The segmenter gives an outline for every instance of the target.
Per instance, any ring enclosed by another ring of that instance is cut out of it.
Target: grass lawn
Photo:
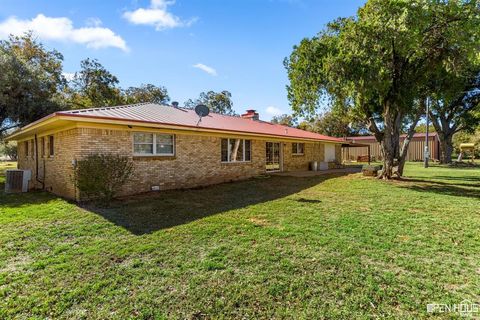
[[[420,164],[408,164],[406,169],[407,181],[387,182],[361,177],[360,173],[346,176],[332,175],[306,178],[272,177],[185,191],[173,191],[127,199],[108,209],[89,207],[82,208],[47,193],[35,192],[19,195],[6,195],[0,190],[0,318],[62,318],[66,319],[145,318],[343,318],[415,318],[432,316],[425,311],[428,303],[459,303],[465,299],[480,302],[480,169],[433,167],[424,170]],[[433,316],[449,318],[459,316],[450,312]]]

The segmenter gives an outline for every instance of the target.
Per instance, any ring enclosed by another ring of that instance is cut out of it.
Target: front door
[[[266,172],[272,172],[281,171],[281,156],[280,143],[276,142],[266,142]]]

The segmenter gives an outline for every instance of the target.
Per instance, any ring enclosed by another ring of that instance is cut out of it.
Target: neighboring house
[[[347,137],[346,140],[350,143],[350,147],[343,150],[342,155],[342,161],[355,161],[360,157],[368,156],[368,147],[353,147],[355,143],[363,145],[370,145],[371,160],[381,160],[382,158],[380,150],[380,145],[376,140],[374,136],[359,136],[355,137]],[[424,156],[426,133],[415,133],[409,145],[407,153],[407,161],[423,161]],[[429,134],[429,145],[430,159],[439,160],[440,156],[440,150],[438,134],[434,132]],[[402,145],[406,136],[405,134],[400,137],[400,145]]]
[[[342,139],[335,138],[258,120],[258,114],[252,109],[240,117],[229,116],[212,113],[200,120],[195,111],[169,106],[145,103],[141,104],[80,110],[56,112],[24,127],[10,136],[9,140],[18,140],[18,168],[32,170],[32,188],[42,188],[64,197],[78,200],[79,196],[74,184],[74,167],[77,161],[90,154],[116,154],[129,157],[134,162],[134,174],[121,191],[121,195],[126,195],[145,192],[155,189],[187,188],[243,179],[269,172],[282,171],[308,170],[310,161],[327,162],[340,162]]]

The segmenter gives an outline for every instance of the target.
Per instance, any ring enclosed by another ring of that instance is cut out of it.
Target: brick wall
[[[77,129],[72,129],[53,134],[54,140],[54,156],[49,156],[49,141],[48,136],[44,136],[45,142],[45,156],[42,155],[42,136],[38,137],[36,145],[34,139],[28,140],[29,146],[29,155],[25,156],[25,141],[19,143],[18,152],[18,165],[19,169],[28,169],[32,171],[32,180],[30,184],[30,188],[41,188],[67,198],[75,198],[75,189],[73,179],[73,172],[72,159],[74,159],[78,151],[77,134]],[[38,174],[36,171],[37,166],[34,156],[36,147],[38,147]],[[44,181],[44,186],[36,178],[41,181]]]
[[[252,140],[252,158],[250,162],[240,163],[221,163],[220,158],[220,137],[197,136],[180,134],[175,134],[175,156],[134,156],[132,148],[133,144],[133,133],[127,131],[80,128],[78,134],[78,141],[80,146],[79,159],[89,154],[100,153],[115,153],[130,157],[134,164],[134,174],[130,181],[123,189],[121,194],[125,195],[150,191],[152,186],[159,186],[161,190],[193,187],[243,179],[264,173],[265,163],[265,144],[258,140]]]
[[[288,142],[283,144],[283,154],[284,158],[283,161],[283,171],[296,171],[309,170],[309,164],[311,161],[315,161],[319,162],[324,161],[324,144],[315,142],[316,143],[304,143],[304,155],[298,155],[292,154],[292,143]]]
[[[118,154],[129,157],[134,163],[134,175],[121,191],[121,195],[125,195],[146,192],[150,191],[152,186],[159,186],[161,190],[180,188],[188,188],[243,179],[265,173],[265,150],[266,140],[255,139],[251,140],[251,161],[242,163],[221,163],[221,137],[180,134],[175,134],[175,155],[166,157],[160,156],[143,156],[139,157],[133,155],[133,132],[128,130],[118,130],[87,128],[76,128],[54,134],[55,140],[55,156],[42,158],[39,162],[39,176],[43,175],[43,164],[45,168],[45,189],[67,198],[77,198],[79,193],[74,189],[72,160],[78,160],[90,154],[101,153],[107,153]],[[308,170],[310,161],[324,161],[324,143],[305,143],[304,155],[292,155],[292,142],[283,142],[283,171]],[[28,158],[24,156],[24,148],[21,142],[19,148],[19,167],[35,171],[35,162],[31,152]],[[35,187],[41,187],[40,183],[34,183]]]

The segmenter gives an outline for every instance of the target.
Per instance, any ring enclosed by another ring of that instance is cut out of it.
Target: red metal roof
[[[63,116],[71,116],[100,119],[122,120],[136,122],[161,124],[203,129],[227,131],[267,135],[290,138],[309,139],[336,142],[343,142],[343,139],[323,135],[299,129],[263,121],[247,119],[236,116],[230,116],[212,113],[205,117],[204,116],[198,124],[199,119],[198,115],[192,110],[149,103],[140,104],[90,109],[73,110],[56,112],[54,115]]]

